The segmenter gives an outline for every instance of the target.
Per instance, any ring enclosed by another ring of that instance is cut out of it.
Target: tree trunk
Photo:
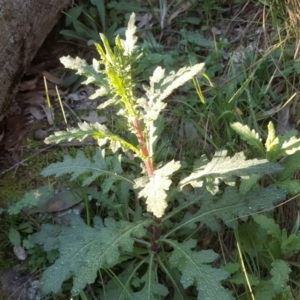
[[[0,0],[0,121],[2,120],[9,107],[13,102],[14,97],[16,93],[21,79],[27,67],[43,42],[47,35],[56,23],[61,14],[62,10],[66,8],[70,0]]]
[[[294,57],[294,59],[299,58],[300,52],[300,1],[298,0],[286,0],[286,5],[290,20],[290,23],[293,30],[294,30],[296,42],[296,47]]]

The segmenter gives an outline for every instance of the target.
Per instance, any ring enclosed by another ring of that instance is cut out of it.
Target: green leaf
[[[220,282],[228,278],[228,273],[221,269],[212,268],[209,264],[215,261],[219,256],[211,250],[195,251],[191,249],[196,248],[197,240],[190,239],[180,244],[176,241],[168,240],[162,240],[175,248],[169,258],[169,262],[172,267],[178,269],[181,273],[181,283],[185,289],[195,284],[198,291],[198,295],[197,299],[201,300],[220,299],[225,300],[233,299],[229,292],[222,286]]]
[[[283,239],[282,244],[281,242],[282,253],[285,258],[288,258],[297,253],[300,251],[300,236],[294,235],[296,234],[292,234],[287,238]]]
[[[245,274],[241,272],[239,272],[230,277],[229,282],[238,285],[246,285]],[[251,286],[255,286],[259,284],[260,282],[258,278],[255,275],[251,274],[247,274],[247,276]]]
[[[180,186],[181,188],[188,184],[190,184],[195,187],[203,186],[203,181],[205,181],[205,177],[210,178],[210,184],[212,184],[212,179],[218,179],[230,184],[230,183],[235,181],[234,177],[240,177],[249,176],[253,174],[270,174],[278,172],[282,170],[282,167],[278,164],[273,164],[264,159],[258,160],[259,159],[246,160],[245,156],[243,152],[237,153],[232,157],[227,157],[227,150],[218,151],[210,162],[206,163],[206,158],[203,158],[203,164],[199,166],[196,166],[191,174],[180,182]],[[207,178],[205,182],[208,182]]]
[[[291,271],[290,267],[289,266],[285,261],[281,260],[277,260],[272,263],[272,267],[271,271],[272,277],[271,281],[272,281],[274,287],[274,291],[278,294],[283,292],[286,286],[289,279],[289,275]]]
[[[252,215],[255,222],[261,226],[261,228],[262,228],[267,231],[268,234],[275,238],[279,241],[281,241],[281,231],[278,224],[276,224],[273,218],[270,218],[265,215],[261,214]]]
[[[14,228],[10,228],[8,235],[9,239],[13,246],[19,247],[21,244],[21,237],[19,231],[18,231]]]
[[[286,286],[282,294],[281,295],[281,299],[279,300],[295,300],[295,299],[292,292],[291,286]]]
[[[199,32],[188,31],[182,30],[181,33],[185,39],[189,42],[199,46],[202,47],[206,48],[211,49],[215,48],[215,42],[207,39]]]
[[[103,31],[106,31],[106,18],[104,0],[91,0],[91,3],[97,7],[97,9],[100,19]]]
[[[168,233],[169,234],[183,227],[189,226],[197,222],[203,222],[214,231],[219,231],[221,228],[218,219],[221,219],[229,227],[234,227],[237,225],[236,220],[239,219],[246,221],[249,215],[261,211],[272,210],[275,204],[276,204],[286,199],[286,192],[278,189],[273,185],[266,187],[256,191],[251,191],[246,194],[241,194],[236,187],[232,187],[230,186],[226,187],[224,193],[214,200],[213,200],[208,197],[203,197],[203,195],[197,196],[197,194],[193,203],[198,201],[198,205],[202,207],[194,214],[187,213],[183,220]]]
[[[62,30],[61,29],[60,34],[65,35],[63,36],[67,39],[75,39],[85,41],[87,40],[84,38],[79,34],[72,30]]]
[[[252,131],[247,125],[242,125],[241,123],[237,122],[235,123],[233,123],[230,125],[233,130],[239,134],[242,139],[246,141],[249,145],[253,147],[257,150],[259,151],[260,155],[265,158],[266,152],[266,151],[262,143],[258,133],[253,129]]]
[[[145,227],[149,225],[149,222],[139,222],[131,223],[123,221],[118,222],[112,219],[105,219],[104,225],[99,218],[94,218],[94,228],[87,226],[81,218],[75,214],[69,217],[70,226],[46,225],[42,225],[41,231],[32,235],[31,242],[38,244],[43,245],[46,252],[58,248],[60,255],[53,265],[46,269],[41,280],[41,289],[43,293],[57,293],[66,279],[73,278],[73,282],[72,295],[78,295],[83,288],[88,284],[94,283],[99,269],[112,267],[116,265],[122,252],[133,252],[134,238],[142,238],[146,233]]]
[[[167,192],[172,182],[170,178],[171,175],[180,168],[180,162],[176,162],[172,160],[160,169],[155,170],[153,175],[147,178],[143,177],[135,180],[135,184],[134,188],[137,189],[142,187],[142,189],[139,193],[139,197],[146,197],[147,211],[152,212],[157,218],[162,217],[167,206],[166,199],[168,195]]]
[[[239,191],[244,194],[245,194],[251,190],[253,188],[258,186],[258,180],[263,176],[260,174],[253,174],[249,176],[245,176],[241,178],[241,182],[240,184]]]
[[[161,299],[161,296],[164,297],[169,294],[167,287],[158,282],[160,281],[159,280],[157,275],[157,271],[150,268],[148,268],[147,272],[140,280],[141,284],[145,284],[144,285],[140,292],[133,293],[133,299],[136,300],[146,300]]]
[[[216,202],[204,203],[199,212],[199,215],[202,215],[202,221],[206,223],[213,230],[218,228],[216,218],[219,218],[223,220],[226,225],[231,227],[235,224],[230,222],[237,218],[246,221],[248,216],[258,211],[272,210],[274,205],[286,199],[286,192],[278,189],[274,186],[270,186],[256,191],[252,191],[246,194],[240,194],[236,187],[227,187],[223,195]],[[215,218],[209,217],[209,215],[214,215]],[[210,213],[213,209],[214,212]]]
[[[233,274],[237,272],[241,269],[241,264],[239,263],[234,263],[230,262],[223,266],[223,269],[230,274]]]
[[[41,173],[44,176],[48,176],[55,175],[56,177],[61,176],[67,174],[72,174],[70,181],[76,180],[80,176],[84,174],[85,178],[82,184],[84,186],[90,185],[97,177],[102,176],[109,177],[109,186],[113,185],[112,184],[111,180],[115,181],[120,180],[124,180],[128,182],[134,184],[128,178],[123,176],[123,172],[119,158],[115,155],[114,159],[104,158],[102,153],[98,149],[92,159],[88,159],[81,150],[78,150],[75,159],[69,155],[64,156],[64,160],[62,162],[54,163],[45,168]],[[102,188],[105,189],[107,188],[105,184],[103,184]]]
[[[294,196],[300,193],[300,185],[299,180],[294,179],[287,179],[283,181],[281,181],[276,183],[277,186],[282,189],[287,191],[288,192],[290,196]]]
[[[78,19],[78,18],[81,14],[83,10],[83,7],[81,6],[76,6],[74,7],[69,9],[67,13],[66,14],[66,26],[69,27],[71,25],[72,21]]]
[[[283,172],[281,172],[277,179],[278,182],[282,181],[286,179],[288,179],[294,175],[294,173],[298,172],[300,169],[300,151],[298,151],[293,154],[287,157],[281,165],[282,165],[284,169]]]
[[[49,186],[47,185],[30,191],[25,194],[23,198],[14,205],[10,206],[7,212],[11,215],[15,215],[19,213],[23,208],[28,209],[37,207],[38,203],[41,201],[46,200],[53,196],[54,192],[54,190],[53,186]]]
[[[274,300],[274,299],[276,295],[274,291],[274,287],[272,282],[270,281],[272,280],[261,280],[259,286],[255,287],[255,300]]]
[[[168,265],[167,259],[168,253],[164,252],[160,252],[158,258],[158,262],[160,267],[166,275],[168,279],[172,282],[174,293],[174,294],[173,298],[177,300],[191,300],[195,299],[191,296],[188,296],[180,281],[181,275],[180,271],[178,269],[172,268],[169,263]]]

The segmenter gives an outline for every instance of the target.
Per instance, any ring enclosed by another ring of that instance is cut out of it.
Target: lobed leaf
[[[225,300],[233,299],[229,291],[224,288],[221,284],[221,281],[227,279],[228,273],[221,269],[216,269],[209,265],[209,264],[213,262],[218,258],[218,254],[217,254],[211,250],[196,251],[191,249],[196,247],[197,240],[190,239],[182,243],[171,240],[162,240],[175,248],[169,258],[169,262],[172,267],[178,269],[181,273],[181,283],[185,289],[195,284],[198,291],[198,295],[197,299],[201,300],[220,299]]]
[[[32,190],[28,192],[23,196],[21,200],[16,203],[8,208],[8,212],[10,215],[14,215],[19,214],[22,209],[28,209],[32,208],[37,207],[38,203],[44,199],[48,199],[52,197],[54,193],[54,187],[50,185],[46,185],[48,186],[44,186],[37,189]]]
[[[144,284],[143,288],[138,292],[133,293],[133,297],[131,297],[135,300],[146,300],[161,299],[161,296],[164,297],[168,295],[168,290],[166,286],[162,285],[159,281],[157,274],[157,271],[154,270],[150,268],[148,268],[147,272],[140,280],[141,283]]]
[[[125,50],[124,55],[130,56],[134,54],[133,53],[136,47],[137,40],[136,31],[137,27],[135,25],[135,15],[136,14],[132,13],[128,22],[127,28],[125,32],[125,35],[126,39],[125,40],[121,40],[122,48]]]
[[[176,162],[172,160],[160,169],[155,170],[153,175],[147,178],[141,178],[136,180],[134,188],[138,189],[142,187],[142,189],[139,193],[139,197],[146,197],[147,211],[152,212],[157,218],[162,217],[167,206],[166,199],[168,195],[166,191],[168,191],[170,186],[172,183],[170,177],[175,171],[179,170],[180,166],[180,162]]]
[[[64,160],[62,162],[54,163],[45,168],[41,173],[44,176],[49,176],[54,175],[57,177],[68,174],[72,174],[70,181],[76,180],[80,176],[84,174],[85,178],[82,184],[86,186],[92,183],[97,177],[101,176],[110,177],[110,180],[109,184],[112,185],[111,180],[117,181],[118,180],[124,180],[133,183],[127,178],[122,175],[123,171],[121,167],[120,160],[115,158],[110,162],[114,163],[111,165],[107,163],[107,161],[99,150],[97,150],[92,160],[86,157],[83,152],[80,150],[78,150],[75,159],[69,155],[64,156]],[[105,189],[107,187],[105,185],[101,188]]]
[[[281,247],[284,257],[288,258],[297,253],[299,253],[300,249],[300,236],[293,233],[289,236],[282,239]]]
[[[167,75],[165,75],[165,70],[160,67],[160,66],[155,69],[153,74],[150,78],[150,88],[145,88],[147,97],[151,103],[160,102],[165,99],[176,89],[181,86],[185,83],[190,80],[196,75],[204,71],[205,63],[201,63],[190,67],[184,67],[180,69],[176,72],[172,71]]]
[[[204,202],[199,212],[199,217],[201,214],[201,221],[205,223],[213,230],[220,229],[217,219],[221,219],[229,227],[234,227],[235,225],[234,220],[238,218],[246,221],[249,215],[250,215],[259,211],[273,210],[274,205],[286,199],[286,192],[271,185],[271,186],[243,194],[239,193],[237,187],[227,187],[223,195],[216,201]]]
[[[280,182],[284,180],[290,179],[294,174],[300,170],[300,151],[298,151],[293,154],[287,157],[281,165],[282,165],[284,169],[279,175],[277,179],[279,183]]]
[[[204,157],[202,157],[201,165],[196,165],[192,173],[187,177],[182,180],[179,185],[182,189],[185,185],[190,184],[195,187],[203,186],[203,181],[207,183],[211,191],[214,183],[215,191],[219,191],[217,187],[219,180],[221,180],[228,184],[232,185],[232,183],[236,181],[234,177],[242,177],[249,176],[255,174],[270,174],[278,172],[282,170],[282,167],[278,164],[269,163],[266,159],[257,160],[259,159],[246,160],[245,155],[241,152],[237,153],[232,157],[226,157],[228,151],[225,150],[216,152],[216,153],[211,161],[207,163],[207,159]]]
[[[41,289],[43,293],[57,293],[66,279],[73,278],[73,282],[72,295],[78,295],[83,288],[88,284],[92,284],[96,279],[98,270],[102,268],[112,267],[118,263],[118,260],[122,252],[133,252],[134,238],[142,238],[146,233],[145,227],[149,225],[149,222],[139,222],[131,223],[123,221],[118,222],[112,219],[105,219],[104,224],[98,219],[94,220],[95,228],[87,226],[81,218],[75,214],[69,217],[70,226],[47,225],[43,225],[40,232],[33,234],[32,238],[32,242],[37,244],[44,245],[45,252],[55,248],[59,250],[60,255],[53,265],[46,269],[41,280]],[[50,248],[48,238],[52,241]]]
[[[109,88],[107,83],[104,77],[104,75],[100,70],[99,63],[95,60],[93,60],[93,65],[88,65],[86,61],[77,57],[75,59],[70,56],[65,56],[61,58],[60,59],[61,63],[67,68],[74,70],[76,70],[76,74],[84,76],[87,78],[85,82],[82,83],[87,85],[92,83],[100,87],[102,91],[102,95],[109,93]]]
[[[260,214],[258,215],[253,215],[253,217],[254,221],[260,225],[260,227],[267,231],[267,233],[279,241],[281,240],[281,231],[278,224],[276,224],[273,218],[270,218],[265,215]]]
[[[221,196],[214,200],[208,197],[207,198],[202,195],[195,197],[195,201],[199,201],[201,208],[194,214],[187,213],[182,222],[179,223],[175,228],[171,230],[169,234],[186,226],[190,227],[197,222],[203,222],[214,231],[219,231],[221,227],[218,220],[220,219],[229,227],[234,227],[238,224],[235,222],[238,218],[246,221],[249,215],[261,211],[272,210],[275,204],[285,200],[287,194],[285,191],[278,189],[273,185],[258,190],[252,190],[245,194],[240,193],[236,187],[229,186],[225,188],[224,192]]]
[[[260,154],[264,157],[265,157],[266,150],[265,149],[262,143],[258,133],[254,130],[252,130],[246,125],[242,125],[241,123],[237,122],[235,122],[230,125],[233,130],[239,134],[242,139],[246,141],[249,145],[253,147],[257,150],[258,150]]]
[[[255,300],[272,300],[276,297],[276,293],[274,291],[274,287],[271,281],[272,280],[261,280],[259,285],[256,287],[255,288]]]
[[[65,131],[59,131],[50,136],[45,139],[45,143],[49,144],[52,143],[59,143],[63,141],[71,141],[75,139],[81,141],[88,137],[92,137],[99,141],[97,142],[104,143],[108,140],[110,140],[110,147],[114,153],[120,148],[124,150],[131,150],[135,153],[142,158],[144,158],[143,153],[137,148],[125,140],[118,136],[111,133],[107,128],[107,127],[99,123],[91,123],[83,122],[78,124],[79,128],[70,128]]]
[[[274,290],[277,294],[282,293],[287,284],[291,270],[289,266],[285,261],[281,260],[277,260],[272,263],[272,267],[271,272],[272,278],[271,280],[273,284],[274,288]]]
[[[276,161],[281,158],[285,156],[291,155],[295,153],[300,150],[300,139],[297,138],[297,132],[296,130],[292,130],[288,132],[283,136],[277,136],[276,138],[274,126],[272,122],[269,122],[268,127],[268,131],[269,131],[267,140],[266,142],[267,156],[266,156],[269,161]]]

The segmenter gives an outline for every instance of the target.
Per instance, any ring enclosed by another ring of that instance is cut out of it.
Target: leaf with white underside
[[[205,66],[204,62],[190,67],[184,67],[180,69],[176,72],[172,71],[167,75],[165,74],[165,70],[160,67],[160,66],[156,68],[154,72],[152,77],[150,77],[150,88],[143,88],[146,90],[146,94],[148,98],[151,102],[161,101],[168,97],[174,90],[181,86],[188,81],[198,74],[204,71]]]
[[[253,129],[252,130],[246,125],[242,125],[241,123],[237,122],[235,123],[233,123],[230,125],[233,130],[239,134],[242,139],[246,141],[249,145],[253,147],[257,150],[258,150],[260,154],[264,157],[265,157],[266,150],[265,149],[262,142],[261,143],[261,138],[260,138],[258,133]]]
[[[101,142],[105,143],[108,139],[110,142],[109,146],[114,153],[121,147],[124,151],[131,150],[136,153],[139,157],[144,158],[143,153],[137,148],[125,140],[118,136],[113,134],[108,130],[106,126],[101,124],[97,123],[90,124],[86,122],[81,122],[83,123],[78,123],[79,128],[70,128],[65,131],[59,131],[50,136],[45,139],[45,143],[49,144],[54,143],[59,143],[65,141],[71,141],[75,139],[81,141],[88,137],[92,137],[97,140],[104,140]]]
[[[229,291],[224,288],[221,284],[221,281],[228,278],[228,273],[221,269],[215,269],[209,264],[214,262],[218,258],[218,254],[217,254],[211,250],[193,251],[197,244],[197,240],[190,239],[181,243],[171,240],[162,240],[166,243],[173,247],[173,251],[169,258],[169,263],[173,268],[177,268],[181,273],[181,277],[180,281],[185,289],[196,284],[198,295],[197,300],[207,300],[216,299],[229,300],[233,299]]]
[[[125,36],[127,38],[124,40],[121,39],[120,41],[123,49],[125,50],[124,55],[129,56],[131,56],[136,48],[137,39],[136,32],[137,27],[135,25],[135,15],[136,14],[132,13],[128,22],[127,28],[125,32]]]
[[[289,155],[291,155],[300,150],[300,139],[297,138],[297,130],[292,130],[288,132],[283,136],[276,136],[275,128],[272,122],[269,122],[268,127],[268,134],[267,139],[264,146],[261,141],[259,137],[258,133],[251,129],[246,125],[236,122],[230,125],[240,136],[244,140],[251,146],[258,150],[262,156],[266,158],[271,162],[275,162],[282,157]]]
[[[157,218],[162,217],[167,206],[166,199],[168,195],[167,192],[172,182],[170,178],[171,175],[180,168],[180,162],[176,162],[172,160],[160,169],[155,170],[153,175],[149,177],[143,177],[135,180],[135,184],[134,188],[137,189],[142,188],[139,193],[139,197],[146,197],[147,211],[152,212]]]
[[[86,61],[85,60],[78,57],[74,58],[70,56],[65,56],[61,58],[60,59],[61,63],[67,68],[74,70],[76,70],[76,74],[81,75],[86,77],[87,79],[83,82],[82,83],[87,85],[90,84],[94,84],[100,88],[96,90],[95,94],[90,97],[91,99],[108,94],[110,90],[109,86],[105,78],[103,73],[100,70],[100,66],[97,60],[93,59],[93,65],[88,65]]]
[[[292,130],[287,132],[284,136],[279,136],[281,135],[276,136],[274,126],[271,121],[268,125],[268,137],[266,143],[267,155],[267,159],[270,161],[276,161],[282,157],[286,156],[291,155],[300,150],[300,139],[297,138],[297,134],[298,134],[297,130]]]
[[[196,75],[204,71],[204,64],[203,63],[188,67],[184,67],[178,70],[176,73],[173,71],[166,75],[164,70],[160,66],[155,69],[153,74],[150,78],[150,87],[142,86],[146,92],[147,99],[144,98],[138,99],[137,103],[144,108],[146,112],[144,116],[145,123],[149,126],[151,125],[151,122],[157,119],[161,111],[165,108],[166,104],[162,101],[165,99],[176,89],[181,86],[185,83],[190,80]]]
[[[182,180],[179,185],[182,189],[185,185],[190,184],[195,187],[203,186],[203,182],[208,183],[211,191],[213,182],[218,183],[218,180],[221,180],[230,185],[235,181],[235,177],[242,177],[249,176],[253,174],[272,174],[281,171],[282,167],[278,164],[270,163],[265,159],[260,160],[256,159],[247,160],[243,152],[236,153],[232,158],[227,156],[227,150],[215,152],[216,153],[211,161],[207,163],[207,160],[205,156],[200,157],[203,161],[201,164],[196,166],[191,174],[187,177]],[[215,187],[215,191],[218,191],[217,187]]]
[[[147,131],[149,135],[149,143],[148,147],[150,151],[151,155],[153,155],[155,144],[158,136],[158,132],[157,127],[159,127],[159,122],[156,122],[164,108],[166,107],[167,103],[163,102],[173,91],[184,84],[198,74],[204,71],[204,63],[198,64],[191,67],[185,67],[180,69],[176,72],[173,71],[168,74],[165,74],[165,70],[159,66],[154,70],[153,74],[150,78],[150,87],[144,86],[143,87],[146,92],[147,97],[141,98],[137,100],[137,104],[142,107],[145,112],[143,116],[143,120],[145,124]]]
[[[92,284],[96,280],[98,270],[102,268],[110,268],[117,264],[121,253],[129,253],[133,251],[134,239],[143,237],[147,232],[145,228],[149,225],[149,222],[139,222],[131,223],[124,221],[116,221],[110,218],[105,220],[103,225],[100,218],[94,218],[94,228],[90,227],[77,215],[71,215],[69,218],[70,226],[48,225],[50,224],[43,225],[40,232],[33,234],[31,242],[44,246],[45,251],[50,251],[58,248],[60,255],[53,265],[47,268],[42,277],[41,282],[41,291],[46,294],[52,292],[57,293],[65,280],[72,278],[73,282],[72,295],[78,295],[83,288],[88,284]]]

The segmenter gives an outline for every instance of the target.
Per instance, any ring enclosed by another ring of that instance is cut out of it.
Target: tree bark
[[[300,1],[298,0],[286,0],[286,5],[289,16],[291,26],[295,34],[296,43],[296,47],[295,51],[294,58],[295,59],[299,58],[300,52]]]
[[[9,107],[13,102],[14,97],[16,93],[21,79],[28,66],[46,37],[59,18],[63,9],[65,9],[71,0],[0,0],[0,121],[2,120]]]

